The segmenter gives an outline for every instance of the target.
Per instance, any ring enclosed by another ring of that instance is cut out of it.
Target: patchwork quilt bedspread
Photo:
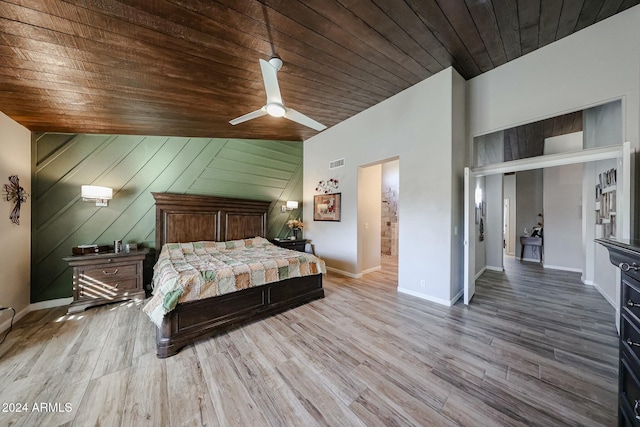
[[[160,326],[165,315],[179,303],[221,295],[290,278],[326,273],[325,262],[314,255],[281,248],[270,243],[267,239],[257,237],[249,239],[223,242],[206,241],[187,243],[172,243],[164,245],[154,269],[153,284],[153,296],[145,306],[143,310],[156,325]]]

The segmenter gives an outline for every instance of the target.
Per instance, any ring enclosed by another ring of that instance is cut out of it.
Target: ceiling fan
[[[283,117],[311,128],[318,131],[326,130],[326,126],[307,116],[291,108],[285,106],[281,95],[277,78],[277,73],[282,67],[283,62],[279,57],[275,56],[267,61],[260,59],[260,63],[267,99],[267,103],[260,109],[236,118],[228,122],[232,125],[236,125],[268,114],[274,117]]]

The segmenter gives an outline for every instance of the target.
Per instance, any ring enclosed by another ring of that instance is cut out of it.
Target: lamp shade
[[[286,204],[286,208],[290,210],[297,209],[298,207],[298,201],[287,201]]]
[[[107,200],[112,199],[113,195],[113,189],[108,187],[97,186],[89,185],[82,185],[81,190],[81,195],[83,199],[98,199]]]

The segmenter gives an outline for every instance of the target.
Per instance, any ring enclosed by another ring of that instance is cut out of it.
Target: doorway
[[[578,152],[573,152],[545,155],[530,159],[525,159],[473,169],[465,168],[465,224],[464,279],[464,300],[467,305],[475,293],[475,248],[476,232],[471,215],[471,209],[475,201],[470,190],[478,177],[522,171],[547,168],[557,166],[576,164],[593,164],[598,161],[614,159],[617,165],[618,175],[618,189],[622,200],[626,201],[630,200],[630,143],[626,142],[623,144],[582,150]],[[630,209],[628,203],[618,207],[617,217],[618,223],[617,234],[618,238],[628,239],[630,234]],[[598,247],[593,243],[584,249],[598,252]],[[619,294],[619,288],[612,291]],[[617,301],[618,297],[614,297],[610,300]],[[618,282],[610,279],[611,284]],[[588,195],[592,193],[589,187]],[[612,292],[602,293],[607,298],[606,294]],[[589,242],[594,242],[590,237]]]
[[[397,284],[398,259],[399,247],[399,205],[400,199],[399,158],[391,158],[372,164],[360,167],[358,171],[358,269],[363,275],[380,269],[396,278],[393,282]]]

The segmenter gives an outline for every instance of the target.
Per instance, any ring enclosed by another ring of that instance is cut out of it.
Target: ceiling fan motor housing
[[[282,68],[283,64],[283,62],[280,57],[276,56],[271,57],[268,62],[278,71]]]

